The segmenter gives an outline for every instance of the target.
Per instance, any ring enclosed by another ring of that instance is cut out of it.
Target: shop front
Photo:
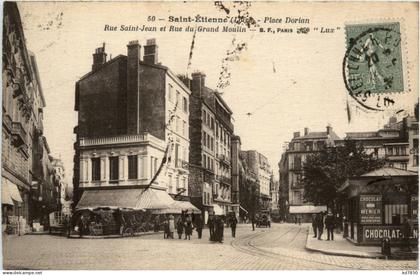
[[[389,167],[385,167],[348,180],[341,187],[339,191],[343,193],[346,198],[343,207],[346,220],[344,224],[346,233],[348,231],[348,239],[358,245],[380,245],[383,239],[388,238],[394,244],[401,244],[406,236],[406,232],[410,231],[409,235],[410,243],[418,243],[418,174],[414,172]]]
[[[165,215],[178,213],[180,214],[184,211],[200,211],[188,202],[173,200],[166,191],[154,188],[119,188],[117,189],[107,189],[85,190],[82,195],[72,219],[72,228],[76,228],[78,232],[82,231],[82,235],[105,235],[126,234],[131,235],[152,230],[161,230],[160,225]]]
[[[303,223],[308,223],[312,222],[312,215],[315,214],[325,212],[327,211],[327,206],[302,205],[291,205],[289,208],[289,218],[288,222],[293,222],[295,223],[299,221]]]
[[[2,178],[2,220],[3,231],[9,234],[13,234],[22,235],[28,232],[29,228],[27,224],[27,206],[28,196],[24,189],[19,187],[7,178],[3,177]]]

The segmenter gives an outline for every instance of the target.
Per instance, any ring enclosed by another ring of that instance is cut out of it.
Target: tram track
[[[346,265],[331,263],[326,262],[315,259],[308,259],[303,257],[295,256],[290,255],[290,253],[278,253],[267,250],[257,246],[252,242],[259,239],[270,232],[264,231],[260,232],[246,235],[241,238],[236,239],[231,242],[231,246],[237,250],[241,252],[245,253],[249,255],[256,256],[264,258],[269,258],[275,260],[285,261],[290,261],[292,262],[298,260],[302,268],[315,269],[313,264],[322,265],[333,267],[341,269],[353,269],[355,268]],[[276,241],[287,235],[289,233],[295,229],[291,228],[292,229],[288,230],[275,239]],[[294,242],[302,229],[300,227],[292,238],[290,244]]]

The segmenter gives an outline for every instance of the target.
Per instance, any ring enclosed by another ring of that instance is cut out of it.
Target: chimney
[[[329,124],[326,128],[327,132],[327,135],[330,135],[332,132],[332,128]]]
[[[157,64],[158,62],[158,47],[156,44],[156,40],[154,39],[148,39],[146,42],[146,46],[144,46],[144,55],[143,59],[145,63],[152,64]]]
[[[304,130],[304,136],[308,135],[309,133],[309,128],[305,127]]]
[[[133,41],[131,40],[127,46],[127,134],[140,134],[140,112],[139,108],[140,98],[140,91],[139,87],[140,81],[140,74],[139,76],[140,68],[140,51],[141,47],[137,40]]]
[[[201,96],[202,95],[202,91],[205,86],[205,80],[206,76],[204,73],[200,72],[194,72],[193,74],[192,72],[191,90],[193,94],[197,96]]]
[[[300,132],[294,132],[293,135],[294,138],[296,138],[300,137]]]
[[[107,55],[105,52],[105,43],[103,43],[103,46],[99,48],[96,49],[94,54],[93,55],[93,60],[92,71],[96,71],[98,69],[104,64],[106,63],[106,59]]]

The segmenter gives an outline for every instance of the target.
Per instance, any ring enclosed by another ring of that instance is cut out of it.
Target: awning
[[[214,215],[223,215],[225,214],[223,210],[219,205],[215,204],[211,205],[213,206]]]
[[[137,205],[136,208],[141,209],[166,209],[171,208],[171,205],[175,202],[172,198],[166,191],[149,188],[146,190],[141,192],[141,199],[139,200]]]
[[[327,206],[319,206],[307,205],[303,205],[301,206],[290,206],[289,209],[289,213],[292,214],[310,214],[323,212],[327,211]]]
[[[187,201],[174,201],[170,206],[169,208],[160,209],[152,210],[153,215],[154,214],[180,214],[183,212],[187,211],[187,213],[200,214],[201,214],[201,211],[189,202]]]
[[[19,202],[17,203],[22,203],[23,201],[17,186],[13,183],[7,179],[3,177],[2,180],[2,204],[5,204],[14,205],[14,201]]]
[[[76,208],[78,210],[85,209],[89,209],[101,207],[118,208],[135,208],[140,198],[143,189],[105,189],[103,190],[85,190]]]
[[[165,209],[170,208],[170,206],[174,201],[165,191],[149,188],[147,189],[115,189],[93,190],[85,190],[76,208],[77,209],[89,209],[102,207],[117,208],[144,209]]]

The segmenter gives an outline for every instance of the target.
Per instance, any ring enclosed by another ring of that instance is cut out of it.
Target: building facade
[[[44,134],[43,123],[43,110],[46,104],[42,88],[35,56],[26,48],[25,39],[18,8],[16,3],[8,2],[4,4],[3,29],[3,65],[2,70],[3,78],[2,109],[2,203],[3,223],[7,223],[15,232],[17,227],[20,234],[29,231],[33,222],[48,223],[45,219],[51,211],[57,209],[54,177],[49,156],[50,151]]]
[[[190,90],[166,67],[158,63],[158,47],[154,39],[149,39],[144,47],[144,54],[141,59],[141,47],[138,41],[131,41],[127,47],[127,56],[120,55],[110,60],[106,59],[105,45],[97,49],[93,55],[92,70],[76,83],[76,104],[75,109],[78,113],[78,126],[74,129],[78,139],[75,144],[74,199],[76,205],[85,189],[94,188],[114,188],[147,185],[153,181],[153,186],[164,190],[177,199],[188,199],[188,190],[189,172],[188,167],[189,145],[189,104]]]
[[[413,116],[408,116],[399,121],[395,117],[391,117],[386,125],[381,129],[377,131],[365,132],[354,132],[346,133],[346,139],[354,140],[363,145],[367,154],[372,154],[378,158],[384,159],[387,167],[393,167],[398,169],[414,171],[418,171],[418,120]]]
[[[255,175],[258,182],[259,192],[259,210],[271,210],[271,183],[273,174],[268,160],[265,156],[258,152],[254,150],[250,150],[248,151],[241,151],[241,158],[246,164],[247,169],[249,175]]]
[[[231,150],[232,138],[234,129],[231,120],[232,112],[222,98],[219,93],[205,86],[205,73],[197,72],[192,74],[192,80],[185,79],[191,88],[190,113],[190,174],[191,178],[190,185],[190,194],[193,202],[203,213],[206,221],[209,214],[215,212],[215,208],[220,208],[225,215],[231,211],[238,211],[238,205],[233,209],[231,205],[232,201],[232,165]]]
[[[312,213],[317,212],[321,209],[326,210],[325,206],[319,207],[313,206],[313,204],[304,200],[304,192],[305,192],[302,180],[304,176],[303,171],[303,165],[308,155],[318,152],[328,146],[334,146],[340,143],[341,140],[333,130],[332,126],[327,126],[325,132],[310,132],[308,128],[305,128],[302,137],[299,132],[295,132],[291,141],[289,142],[288,147],[283,154],[279,164],[280,185],[283,186],[282,191],[287,193],[287,195],[281,194],[283,207],[287,210],[286,215],[289,221],[293,220],[297,217],[301,217],[305,221],[309,221]]]

